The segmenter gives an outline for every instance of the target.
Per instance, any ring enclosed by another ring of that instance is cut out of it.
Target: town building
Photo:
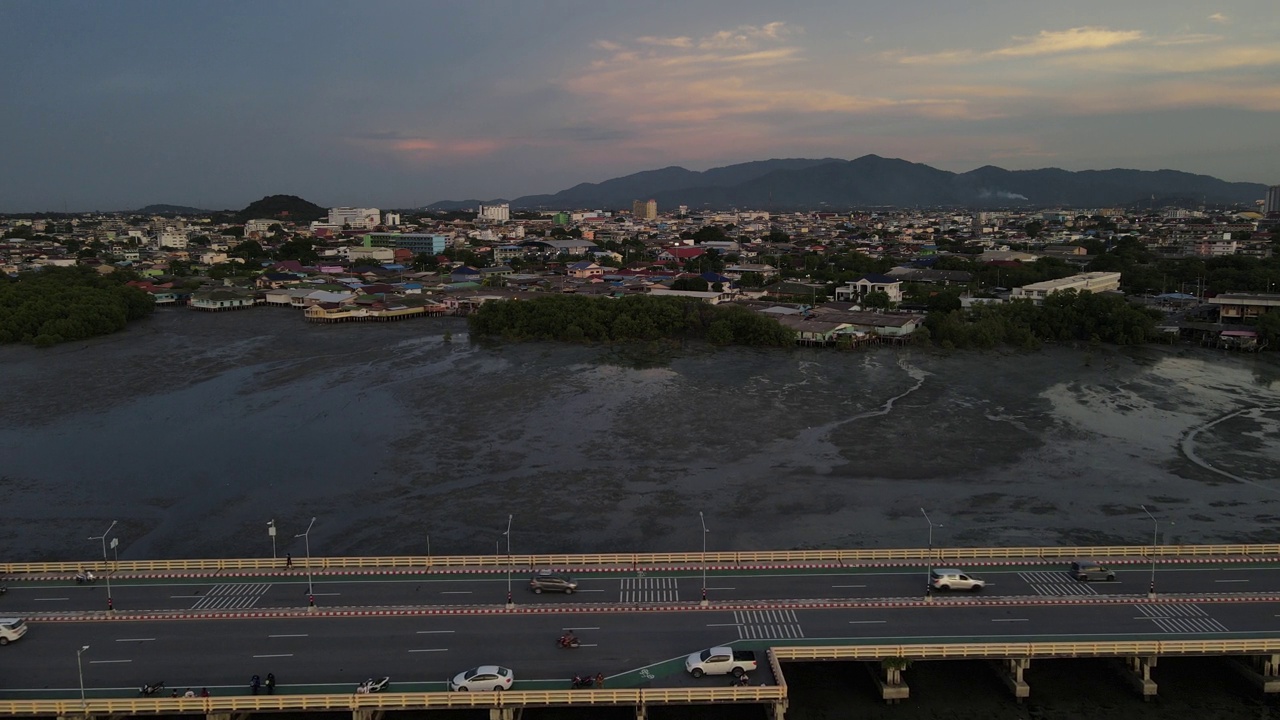
[[[835,289],[835,297],[837,301],[843,301],[861,303],[870,292],[884,292],[891,303],[902,303],[901,281],[895,278],[877,274],[868,274],[856,280],[848,281],[845,287]]]
[[[380,211],[376,208],[337,207],[329,209],[328,218],[328,225],[339,227],[349,227],[353,229],[367,229],[371,230],[379,224],[381,217]]]
[[[1120,286],[1121,272],[1090,272],[1032,284],[1013,289],[1012,299],[1029,299],[1039,305],[1045,298],[1054,293],[1069,290],[1098,293],[1118,290]]]
[[[637,200],[633,201],[632,214],[635,219],[644,220],[656,220],[657,216],[657,202],[653,199],[646,200]]]
[[[444,252],[448,245],[448,240],[446,236],[437,234],[376,232],[365,234],[363,242],[363,246],[367,248],[402,248],[410,250],[414,255],[421,254],[437,255]]]
[[[480,205],[477,220],[485,220],[493,222],[506,222],[510,220],[510,206],[506,203],[501,204],[489,205]]]
[[[1264,214],[1280,213],[1280,185],[1273,185],[1268,188],[1264,204]]]

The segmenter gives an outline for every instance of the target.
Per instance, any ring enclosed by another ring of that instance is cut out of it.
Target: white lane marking
[[[308,634],[273,634],[268,636],[270,638],[291,638],[308,637]]]
[[[885,620],[861,620],[857,621],[849,621],[849,624],[882,624],[888,622]]]
[[[441,594],[472,594],[472,591],[441,591]]]
[[[833,585],[830,587],[837,588],[864,588],[867,586],[864,584],[853,584],[851,585]]]
[[[1172,619],[1168,616],[1148,616],[1147,615],[1134,617],[1133,619],[1144,620],[1165,620]],[[1276,616],[1280,618],[1280,615]]]
[[[706,590],[725,591],[729,591],[736,590],[736,588],[730,587],[707,587]]]
[[[584,643],[579,645],[579,647],[598,647],[598,644],[586,644]]]
[[[341,594],[336,592],[325,593],[321,593],[317,592],[318,593],[312,593],[313,595],[318,597],[321,596],[337,596]]]
[[[564,630],[572,630],[576,631],[585,630],[599,630],[599,627],[565,627]]]
[[[1025,622],[1030,620],[1027,618],[1008,618],[1004,619],[992,619],[991,622]]]
[[[70,599],[67,597],[58,597],[54,598],[33,598],[34,601],[66,601]]]
[[[254,658],[270,658],[291,657],[294,655],[290,653],[291,654],[273,654],[257,655],[251,656]]]
[[[185,599],[200,598],[205,596],[198,595],[171,595],[169,599]]]
[[[711,624],[705,625],[708,627],[740,627],[745,623],[723,623],[721,624]]]
[[[1247,579],[1221,579],[1213,581],[1216,583],[1246,583],[1250,581]]]
[[[93,660],[89,661],[89,664],[108,664],[127,663],[131,663],[132,660],[125,659],[123,660]]]
[[[427,631],[417,631],[416,635],[417,634],[446,634],[453,633],[456,631],[450,630],[429,630]]]
[[[436,649],[411,649],[407,652],[414,653],[420,653],[441,652],[445,652],[449,650],[446,648],[440,648]]]
[[[601,589],[579,589],[574,592],[579,593],[603,593],[607,591]]]
[[[115,642],[139,642],[154,641],[156,638],[127,638],[123,639],[116,639]]]

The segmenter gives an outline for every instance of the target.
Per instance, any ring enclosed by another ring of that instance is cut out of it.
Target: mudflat
[[[279,553],[301,550],[297,534],[316,516],[310,544],[315,555],[418,554],[433,553],[488,553],[513,514],[513,552],[683,551],[700,549],[699,510],[705,513],[711,550],[925,545],[927,528],[918,508],[929,509],[938,545],[1149,544],[1152,526],[1139,504],[1161,515],[1161,542],[1275,542],[1280,494],[1280,362],[1268,355],[1240,355],[1180,346],[1049,348],[1036,352],[943,352],[918,348],[847,351],[687,347],[659,360],[619,348],[532,344],[472,344],[462,320],[446,318],[371,325],[310,326],[292,310],[261,308],[223,315],[169,308],[117,335],[43,350],[0,347],[0,485],[8,506],[0,537],[13,560],[94,558],[101,550],[84,539],[117,520],[123,558],[271,555],[267,520],[279,526]]]

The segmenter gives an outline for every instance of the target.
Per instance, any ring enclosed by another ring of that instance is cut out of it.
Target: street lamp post
[[[305,543],[308,574],[308,584],[309,608],[314,608],[314,600],[313,571],[310,558],[309,543],[309,533],[317,518],[313,517],[304,533],[295,535],[295,539],[299,537],[303,538]]]
[[[702,555],[701,559],[702,571],[702,588],[700,605],[704,607],[708,605],[706,574],[706,546],[708,529],[705,524],[704,512],[699,511],[699,516],[702,529]]]
[[[277,552],[276,535],[277,531],[273,519],[268,521],[268,533],[271,539],[273,556],[273,560],[277,559]]]
[[[928,561],[927,565],[931,564],[933,560],[933,551],[932,538],[935,525],[928,516],[924,508],[919,508],[928,525],[927,557]],[[930,583],[932,567],[926,569],[927,574],[926,581],[926,600],[932,600],[932,588]],[[940,523],[937,527],[943,527]]]
[[[1149,598],[1155,599],[1156,595],[1155,579],[1156,575],[1156,550],[1158,543],[1158,519],[1143,505],[1139,506],[1144,512],[1153,522],[1153,534],[1151,556],[1151,567],[1149,591]]]
[[[104,571],[106,570],[107,558],[107,550],[106,539],[118,521],[113,521],[102,535],[88,538],[90,541],[95,540],[100,540],[102,545],[103,567]],[[103,572],[106,576],[107,586],[107,594],[108,610],[113,612],[113,602],[111,584],[111,572]],[[115,548],[117,543],[113,541],[112,547]]]
[[[86,717],[88,717],[87,708],[87,703],[83,676],[81,655],[91,647],[86,645],[77,650],[77,665],[79,680],[80,692],[82,704],[82,711]]]
[[[427,566],[430,567],[431,565],[431,547],[430,536],[428,533],[426,536],[427,562]]]
[[[504,533],[507,539],[507,599],[506,604],[508,609],[513,608],[512,581],[512,574],[511,535],[511,528],[513,516],[509,513],[507,530]]]

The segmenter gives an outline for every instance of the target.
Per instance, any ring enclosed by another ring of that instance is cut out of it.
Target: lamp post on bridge
[[[1153,521],[1153,534],[1151,554],[1151,568],[1149,589],[1148,596],[1153,600],[1156,596],[1156,587],[1155,583],[1156,573],[1156,554],[1158,543],[1158,519],[1143,505],[1139,505],[1143,512]],[[1174,524],[1171,520],[1167,524]]]
[[[305,544],[308,574],[308,610],[313,611],[315,607],[313,580],[313,571],[310,557],[309,544],[309,533],[313,526],[316,518],[312,517],[306,530],[303,534],[294,535],[295,539],[300,537],[304,539]]]
[[[933,547],[932,542],[933,532],[935,525],[928,516],[924,508],[919,508],[928,525],[927,556],[926,566],[931,566],[926,568],[926,601],[932,601],[931,573],[932,569],[931,565],[933,560]],[[940,523],[936,527],[943,527]]]
[[[507,530],[503,533],[506,537],[507,547],[507,593],[506,606],[509,610],[514,607],[512,591],[512,566],[511,543],[511,528],[513,516],[509,513]]]
[[[110,534],[117,522],[113,520],[111,524],[102,535],[88,538],[90,541],[95,540],[100,540],[102,545],[103,567],[104,571],[107,571],[107,548],[106,539]],[[104,572],[106,576],[107,586],[107,595],[108,611],[114,611],[111,584],[111,572]],[[112,547],[115,548],[118,543],[118,540],[113,539]]]
[[[271,539],[272,546],[273,560],[277,560],[277,550],[276,537],[277,531],[273,519],[268,521],[268,533]]]
[[[82,707],[82,712],[87,719],[88,716],[86,695],[83,675],[81,655],[91,647],[86,645],[76,651],[77,659],[77,664],[80,692]]]
[[[700,605],[704,607],[708,606],[706,574],[706,555],[707,551],[706,547],[708,530],[705,523],[704,513],[699,510],[699,515],[702,531],[702,555],[701,559],[702,569],[702,588]]]

